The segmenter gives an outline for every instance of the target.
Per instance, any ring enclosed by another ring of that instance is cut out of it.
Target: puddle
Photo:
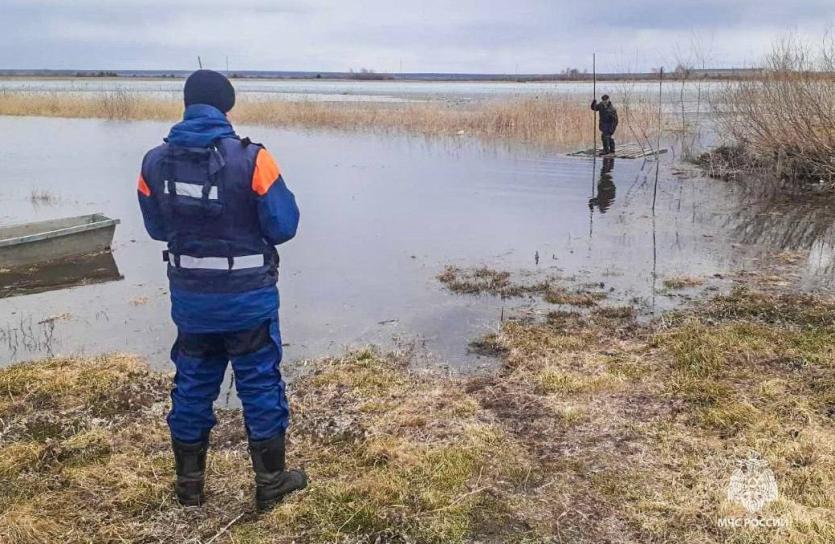
[[[468,140],[429,141],[421,138],[254,128],[239,131],[267,144],[277,158],[303,210],[298,238],[281,248],[281,320],[287,361],[316,357],[364,344],[409,345],[457,370],[493,363],[469,351],[468,341],[495,329],[501,316],[531,305],[527,300],[451,294],[435,278],[446,266],[481,267],[562,277],[573,286],[592,282],[613,293],[610,302],[635,301],[649,312],[671,307],[682,298],[665,290],[662,279],[675,276],[707,277],[753,266],[756,258],[773,248],[814,250],[807,269],[809,283],[827,277],[833,256],[830,222],[815,235],[800,235],[791,240],[769,235],[772,223],[760,218],[766,211],[737,185],[712,180],[675,178],[666,162],[661,165],[655,213],[651,210],[656,164],[639,160],[595,161],[523,149],[483,146]],[[62,279],[50,287],[74,287],[0,299],[0,364],[56,354],[120,351],[143,354],[157,368],[170,368],[167,355],[175,335],[169,316],[168,289],[160,245],[146,236],[136,200],[135,181],[143,152],[160,141],[169,126],[164,123],[0,117],[0,142],[5,152],[0,168],[0,225],[98,212],[121,220],[115,236],[112,266],[97,267],[115,281],[78,285]],[[33,201],[32,194],[56,195],[48,203]]]

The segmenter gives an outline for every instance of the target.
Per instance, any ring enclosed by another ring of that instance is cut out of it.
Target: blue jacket
[[[277,319],[279,301],[277,286],[278,255],[274,247],[295,237],[299,219],[299,211],[293,194],[287,187],[276,162],[263,146],[239,139],[223,113],[208,105],[193,105],[186,109],[184,120],[173,127],[165,143],[149,151],[144,158],[138,185],[138,195],[146,230],[153,239],[168,242],[168,274],[171,288],[172,318],[183,332],[201,333],[224,332],[251,329],[268,320]]]

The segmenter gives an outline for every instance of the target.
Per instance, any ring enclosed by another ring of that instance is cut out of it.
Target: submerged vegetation
[[[407,354],[385,354],[370,349],[320,361],[290,387],[294,413],[289,463],[306,466],[312,484],[266,516],[256,516],[251,507],[252,484],[239,412],[222,411],[212,439],[208,470],[208,504],[202,509],[180,508],[172,498],[173,469],[164,417],[170,376],[152,372],[131,356],[108,356],[91,359],[58,359],[14,365],[0,372],[0,541],[17,543],[150,541],[279,542],[641,542],[826,543],[835,540],[835,429],[831,423],[835,407],[835,301],[821,297],[737,290],[647,324],[636,323],[631,307],[602,308],[586,313],[556,310],[537,320],[506,320],[496,333],[473,344],[500,357],[503,366],[495,373],[458,377],[409,370]],[[769,464],[779,488],[778,498],[751,515],[726,492],[737,463],[753,456]],[[722,527],[720,519],[784,519],[780,527]]]
[[[41,189],[32,189],[30,196],[30,202],[35,205],[44,204],[53,204],[59,200],[57,196],[49,190]]]
[[[703,278],[687,276],[672,276],[674,277],[669,277],[663,280],[663,285],[666,289],[673,290],[687,289],[701,286],[704,282]]]
[[[566,149],[587,144],[595,138],[587,102],[572,96],[553,94],[540,97],[479,101],[467,104],[437,100],[405,103],[290,101],[242,96],[230,115],[232,121],[241,124],[281,127],[299,127],[347,130],[386,131],[438,136],[463,136],[523,143]],[[125,120],[176,120],[182,115],[182,103],[178,100],[152,97],[121,90],[84,95],[65,93],[10,91],[0,93],[0,115],[39,116]],[[623,104],[626,113],[623,117],[620,130],[643,135],[651,133],[656,121],[655,106],[635,100],[633,105]]]
[[[466,268],[447,266],[436,278],[453,293],[462,294],[487,294],[507,298],[527,296],[541,297],[544,301],[553,304],[564,304],[574,306],[595,306],[597,302],[606,298],[607,294],[599,289],[601,285],[593,284],[594,289],[581,288],[572,290],[560,284],[559,279],[554,277],[524,281],[524,278],[513,279],[510,272],[494,270],[488,267]]]

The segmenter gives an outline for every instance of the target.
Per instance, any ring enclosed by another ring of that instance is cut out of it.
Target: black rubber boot
[[[301,470],[295,470],[285,471],[285,436],[281,434],[273,438],[262,441],[249,440],[249,448],[255,473],[256,491],[256,504],[259,511],[263,512],[268,511],[282,501],[285,496],[294,491],[304,489],[307,485],[307,475]]]
[[[172,446],[175,458],[176,479],[175,488],[178,501],[184,506],[201,506],[205,501],[204,488],[206,460],[208,448],[208,440],[195,443],[184,443],[172,438]]]

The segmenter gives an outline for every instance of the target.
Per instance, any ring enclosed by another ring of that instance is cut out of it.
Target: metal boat
[[[46,262],[98,253],[110,250],[116,226],[121,221],[98,214],[95,214],[0,227],[0,269],[14,269],[39,265]]]

